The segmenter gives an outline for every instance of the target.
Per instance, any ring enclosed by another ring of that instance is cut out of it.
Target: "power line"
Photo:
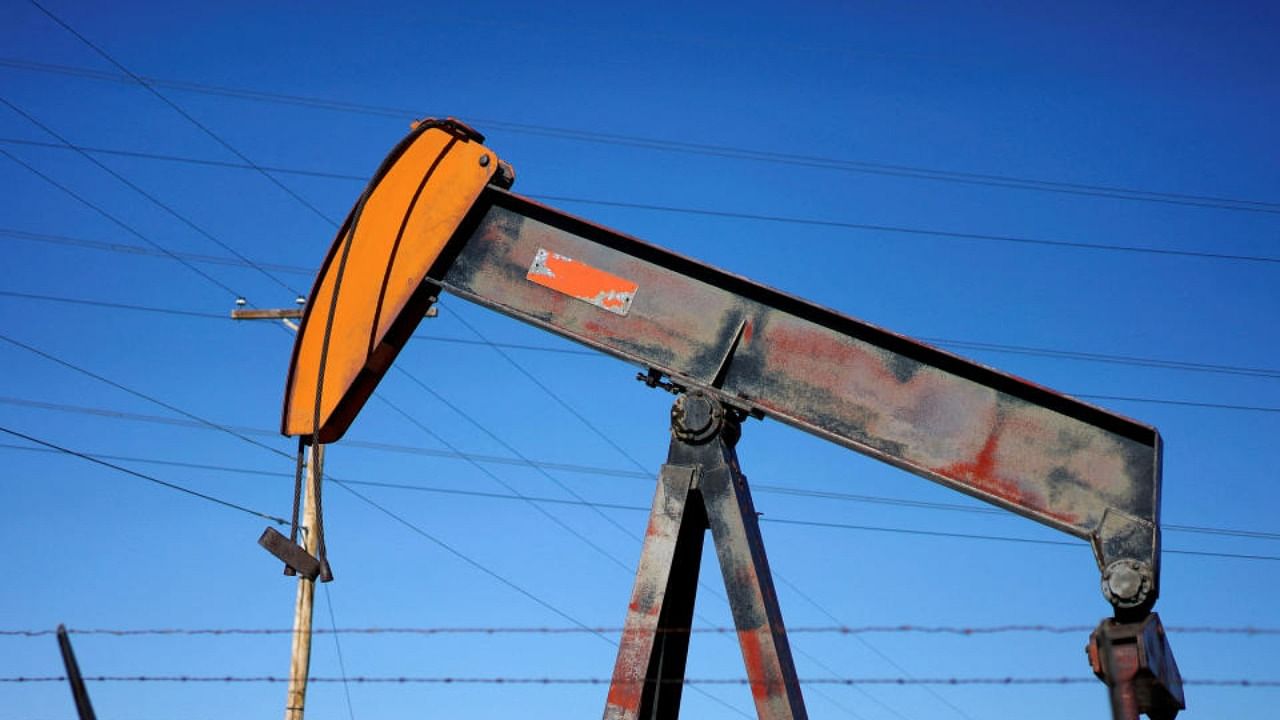
[[[502,575],[475,560],[421,528],[415,524],[352,488],[349,484],[329,474],[329,480],[398,523],[476,569],[546,609],[576,625],[585,628],[589,627],[584,623]],[[742,716],[751,718],[746,712],[703,690],[699,690],[700,694],[730,710]],[[614,646],[618,643],[602,633],[592,632],[589,628],[587,632]]]
[[[529,461],[519,450],[401,366],[397,366],[397,371],[514,455],[525,461]],[[510,357],[497,350],[518,370],[570,412],[627,457],[644,473],[645,468],[551,390]],[[634,568],[607,551],[535,502],[527,502],[550,520],[608,559],[630,576],[634,574]],[[581,506],[589,507],[601,518],[628,537],[639,540],[639,536],[626,528],[548,472],[530,461],[530,465],[559,488],[577,500]],[[457,450],[442,437],[379,394],[374,394],[387,405],[450,449]],[[526,496],[481,465],[473,463],[475,467],[523,500]],[[697,583],[700,587],[727,602],[728,598],[699,579]],[[828,669],[819,659],[797,647],[797,652],[808,657],[820,666]],[[480,338],[485,339],[484,335],[455,313],[460,320]],[[834,703],[847,713],[856,716],[853,711],[838,703]],[[693,615],[700,620],[706,620],[699,612]],[[873,701],[880,702],[864,691]]]
[[[11,160],[96,212],[105,218],[187,268],[209,282],[231,294],[235,297],[244,297],[242,295],[188,261],[171,252],[166,248],[147,237],[131,226],[51,177],[0,147],[0,153]]]
[[[613,564],[628,573],[634,572],[634,568],[620,559],[552,513],[545,509],[543,505],[532,500],[487,468],[476,461],[468,458],[467,461],[484,475],[508,490],[511,494],[509,498],[523,500],[547,519],[608,560]],[[412,424],[425,432],[452,451],[461,453],[450,443],[437,433],[380,394],[375,394],[381,401]]]
[[[458,313],[452,313],[462,324],[525,377],[530,382],[616,451],[641,472],[648,472],[644,465],[585,416],[574,408],[557,393],[505,352],[491,343],[485,335]],[[858,641],[870,649],[900,672],[910,675],[907,671],[863,638],[859,637]],[[972,720],[968,714],[932,689],[926,691],[962,717]],[[907,720],[899,711],[863,690],[864,695],[897,717]],[[834,676],[837,672],[820,659],[801,649],[796,650]],[[509,450],[515,452],[514,448],[485,428],[480,429]],[[610,518],[609,522],[626,534],[631,534]],[[790,585],[786,578],[775,571],[774,576]],[[569,491],[576,499],[583,500],[577,493]],[[699,578],[698,585],[705,588],[705,583]],[[817,606],[816,600],[808,598],[811,603]],[[605,516],[598,509],[596,513]],[[852,712],[842,706],[846,712]]]
[[[0,291],[0,297],[6,297],[87,306],[164,314],[205,319],[215,319],[224,321],[229,317],[225,314],[211,313],[159,307],[62,297],[11,291]]]
[[[852,502],[901,506],[940,511],[971,513],[1012,519],[1016,514],[998,508],[923,501],[882,496],[825,491],[814,491],[767,484],[754,484],[753,490],[760,493],[789,495]],[[344,439],[349,446],[405,452],[468,462],[531,466],[590,474],[653,480],[654,476],[644,473],[586,466],[570,466],[527,459],[523,460],[467,453],[456,450],[436,451],[408,446],[389,446]],[[602,509],[646,512],[650,509],[644,506],[514,494],[507,494],[383,481],[345,480],[348,484],[422,492],[495,499],[518,499],[547,504],[586,505]],[[99,409],[0,397],[0,403],[58,411],[97,415],[119,419],[182,425],[210,429],[199,423],[178,421],[168,418],[123,413]],[[99,458],[232,473],[282,477],[293,477],[292,473],[220,465],[103,454],[93,454]],[[1162,523],[1161,530],[1273,541],[1280,540],[1280,533],[1243,529]],[[276,436],[272,430],[233,427],[238,433]],[[34,451],[39,449],[0,443],[0,448]],[[879,531],[875,526],[852,526],[845,529]],[[1077,543],[1062,541],[1048,541],[1052,544],[1076,547]],[[772,517],[762,517],[762,522],[786,522]],[[973,539],[996,539],[992,537]],[[1167,552],[1179,553],[1176,549]]]
[[[1133,253],[1270,264],[1280,264],[1280,258],[1276,257],[1161,248],[1040,238],[887,225],[770,214],[751,213],[708,208],[701,208],[618,201],[551,194],[530,194],[529,197],[541,200],[656,212],[786,224],[946,238],[955,240],[1008,243],[1097,251]],[[183,156],[135,151],[99,149],[68,145],[68,149],[74,149],[84,153],[94,152],[201,165],[216,164],[223,167],[254,169],[251,165],[239,165]],[[286,171],[295,174],[367,182],[367,177],[290,168]],[[15,140],[0,140],[15,144],[40,145],[31,141]]]
[[[293,459],[288,453],[265,444],[226,426],[220,425],[129,387],[17,340],[6,335],[0,334],[0,339],[70,370],[86,376],[180,415],[204,427],[227,433],[243,441],[289,459]]]
[[[1280,379],[1280,370],[1274,369],[1181,361],[1139,356],[1080,352],[1047,348],[980,342],[918,335],[920,340],[939,346],[1002,353],[1020,354],[1066,360],[1104,363],[1182,371]],[[208,319],[226,320],[227,315],[222,314],[40,294],[0,290],[0,297],[7,297],[136,311],[178,315]],[[432,335],[414,334],[414,340],[536,352],[577,355],[596,358],[610,357],[598,351],[571,347],[566,348]],[[1147,401],[1190,406],[1270,412],[1272,408],[1100,395],[1079,395],[1078,397],[1125,400],[1137,402]],[[0,229],[0,235],[8,234],[4,229]]]
[[[338,663],[339,670],[342,681],[349,720],[355,720],[354,712],[346,670],[344,657],[338,631],[334,609],[328,583],[321,583],[324,590],[327,610],[331,625]]]
[[[294,460],[288,453],[255,440],[234,428],[218,424],[172,405],[159,399],[131,388],[3,335],[0,339],[33,353],[69,369],[85,375],[183,416],[203,427],[223,432],[278,456]],[[346,485],[330,474],[330,480],[365,502],[461,559],[504,583],[565,619],[580,625],[577,620],[457,550],[386,508]],[[281,520],[282,525],[288,523]]]
[[[558,607],[436,537],[419,526],[361,493],[334,475],[328,474],[328,480],[367,504],[435,545],[546,609],[576,625],[587,626]],[[220,425],[158,399],[8,337],[0,334],[0,339],[58,364],[186,417],[204,427],[221,431],[275,455],[294,460],[288,453],[255,440],[231,427]],[[704,690],[697,690],[700,694],[736,713],[745,717],[750,717],[747,713]],[[600,639],[613,645],[618,644],[607,636],[599,635]]]
[[[66,138],[26,111],[5,98],[0,97],[0,102],[27,120],[55,138],[69,149],[77,151],[81,156],[197,233],[230,253],[253,268],[276,284],[295,295],[300,295],[298,291],[242,254],[179,211],[100,161],[91,154],[79,149]]]
[[[61,446],[0,425],[0,431],[42,446],[46,448],[112,469],[122,473],[232,509],[274,522],[278,525],[288,525],[288,520],[257,511],[244,506],[139,472],[96,458],[90,455]]]
[[[139,246],[122,243],[106,242],[46,233],[38,233],[8,228],[0,228],[0,236],[26,241],[90,249],[127,255],[161,257],[171,259],[182,258],[193,262],[238,267],[251,267],[248,263],[222,256],[180,252],[162,252]],[[259,262],[259,266],[273,271],[314,277],[317,269],[290,265]]]
[[[1089,394],[1076,394],[1075,397],[1087,399],[1117,401],[1204,408],[1231,410],[1249,412],[1274,413],[1280,413],[1280,407],[1225,404],[1219,403],[1209,403],[1190,401],[1124,396]]]
[[[1119,200],[1264,213],[1280,213],[1280,203],[1228,197],[1156,191],[1107,185],[1065,182],[998,174],[952,171],[935,168],[766,151],[750,148],[600,132],[475,117],[467,117],[468,121],[488,129],[574,141],[756,162],[982,186],[1115,199]],[[149,85],[208,95],[399,119],[420,117],[422,109],[378,105],[331,99],[260,91],[186,81],[145,77]],[[131,78],[87,68],[36,62],[12,58],[2,58],[0,66],[27,71],[50,73],[104,81],[128,82]]]
[[[95,154],[172,162],[235,169],[254,169],[253,165],[245,163],[160,153],[53,143],[18,138],[0,137],[0,143],[54,149],[73,149]],[[367,183],[370,176],[364,175],[262,165],[258,165],[262,170],[273,173],[342,180],[348,180]]]
[[[337,223],[312,204],[260,167],[255,164],[245,155],[218,134],[197,119],[142,78],[136,75],[113,57],[63,20],[35,0],[28,0],[31,4],[101,57],[130,78],[205,134],[248,165],[299,203],[330,224],[335,226]]]
[[[928,229],[789,216],[632,202],[616,201],[548,194],[530,194],[529,197],[541,200],[630,209],[645,211],[795,225],[871,231],[916,236],[927,236],[978,242],[993,242],[1087,250],[1187,257],[1275,264],[1280,264],[1280,258],[1272,257],[1166,249],[1147,247],[1048,239],[1017,236],[951,231],[940,229]]]

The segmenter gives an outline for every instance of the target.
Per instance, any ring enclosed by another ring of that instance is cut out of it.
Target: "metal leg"
[[[703,539],[708,526],[712,532],[758,716],[763,720],[803,720],[807,717],[750,494],[733,449],[739,435],[739,418],[718,403],[697,392],[679,396],[672,413],[673,435],[668,460],[661,473],[604,716],[606,720],[675,720],[678,716]]]
[[[663,467],[655,497],[604,716],[608,720],[674,720],[678,717],[703,545],[707,523],[701,495],[692,491],[696,473],[693,467],[668,465]]]

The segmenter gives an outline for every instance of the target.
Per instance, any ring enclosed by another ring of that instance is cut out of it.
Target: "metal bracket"
[[[658,388],[673,394],[679,394],[685,392],[686,388],[670,379],[663,379],[667,376],[662,372],[653,368],[649,368],[646,372],[636,374],[635,379],[643,383],[650,388]]]
[[[1139,622],[1122,622],[1112,619],[1105,619],[1092,634],[1086,650],[1095,675],[1106,683],[1110,692],[1113,720],[1137,720],[1143,712],[1153,720],[1173,720],[1185,706],[1181,677],[1158,614],[1152,613]]]
[[[1155,524],[1109,507],[1104,512],[1101,520],[1089,538],[1102,576],[1102,593],[1116,610],[1117,616],[1127,620],[1142,618],[1151,610],[1158,596],[1159,580],[1159,530]]]
[[[674,720],[678,717],[704,538],[708,528],[712,534],[757,711],[760,720],[806,720],[807,716],[747,482],[739,469],[734,446],[739,437],[742,413],[700,392],[679,395],[672,410],[672,436],[667,463],[662,468],[604,714],[606,720]]]
[[[303,548],[271,527],[267,527],[257,542],[265,549],[292,569],[306,578],[314,581],[321,574],[322,562]]]

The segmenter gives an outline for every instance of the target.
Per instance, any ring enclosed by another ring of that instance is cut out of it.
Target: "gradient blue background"
[[[417,115],[455,115],[471,122],[518,172],[516,192],[790,217],[1276,258],[1280,207],[1249,212],[815,168],[557,137],[545,127],[957,171],[1279,202],[1280,15],[1272,3],[806,3],[592,5],[569,3],[90,3],[49,0],[46,6],[140,76],[394,108],[383,114],[283,104],[161,86],[161,91],[260,165],[360,176],[370,173]],[[556,201],[564,209],[911,336],[1277,369],[1278,264],[1097,251],[678,214]],[[264,522],[79,460],[0,437],[0,628],[288,628],[295,586],[254,542]],[[170,259],[31,239],[29,232],[134,247],[144,243],[3,156],[0,297],[4,334],[223,425],[275,429],[292,337],[275,326],[16,297],[19,293],[226,315],[235,298]],[[1088,549],[764,523],[787,625],[1091,625],[1108,613]],[[496,441],[400,374],[389,375],[381,392],[463,452],[546,461],[622,470],[612,475],[547,471],[590,501],[648,506],[654,472],[665,456],[669,397],[630,380],[635,370],[601,356],[508,349],[511,357],[627,452],[625,457],[486,346],[417,339],[398,362],[502,440]],[[1101,404],[1159,427],[1165,439],[1165,522],[1275,532],[1280,493],[1274,460],[1280,408],[1277,379],[964,350],[979,360],[1067,392],[1256,407],[1249,411],[1115,400]],[[291,463],[219,432],[64,408],[171,417],[176,415],[5,343],[0,344],[0,424],[84,452],[279,473],[250,475],[120,459],[120,464],[277,515],[289,514]],[[543,506],[622,562],[616,565],[520,501],[365,487],[359,491],[587,625],[617,627],[624,615],[645,514],[590,508]],[[341,627],[568,626],[567,622],[333,486],[326,493],[328,543],[337,581],[317,593],[316,625]],[[0,5],[1,94],[80,146],[239,161],[144,89],[124,81],[34,69],[34,62],[116,75],[120,72],[25,1]],[[111,167],[254,261],[305,269],[277,274],[304,293],[335,228],[252,170],[99,155]],[[792,640],[801,677],[1087,677],[1083,633],[980,636],[796,634]],[[615,648],[588,634],[467,636],[341,636],[346,673],[363,676],[607,677]],[[813,718],[1104,718],[1103,688],[1081,686],[806,688]],[[308,717],[596,717],[603,707],[604,687],[352,686],[322,684],[311,688]],[[760,486],[978,505],[966,498],[772,422],[751,422],[739,448],[745,472]],[[73,637],[88,675],[286,675],[288,636]],[[1166,554],[1160,611],[1168,626],[1277,626],[1278,562]],[[340,478],[506,494],[490,475],[461,460],[369,448],[362,441],[447,451],[448,447],[375,400],[329,457],[328,470]],[[176,253],[229,255],[71,151],[8,142],[54,140],[8,108],[0,107],[0,146]],[[1042,539],[1064,537],[1019,518],[756,491],[757,509],[774,518]],[[283,685],[91,684],[99,718],[278,717]],[[1280,638],[1174,633],[1170,636],[1185,678],[1280,679]],[[493,341],[572,350],[557,339],[449,297],[419,334],[475,341],[461,317]],[[1186,718],[1269,717],[1280,689],[1191,688]],[[65,685],[0,684],[0,719],[73,718]],[[0,676],[62,674],[53,638],[0,637]],[[341,219],[361,189],[361,181],[277,173],[277,178],[332,219]],[[247,268],[201,261],[198,266],[261,307],[291,306],[294,294]],[[689,677],[741,677],[740,655],[728,637],[697,636]],[[1276,557],[1277,541],[1168,531],[1166,547]],[[569,497],[534,468],[488,462],[486,470],[530,496]],[[688,718],[740,717],[697,693],[685,693]],[[332,636],[316,641],[313,674],[340,674]],[[722,596],[705,593],[698,604],[707,624],[732,624]],[[708,687],[709,693],[750,714],[746,687]]]

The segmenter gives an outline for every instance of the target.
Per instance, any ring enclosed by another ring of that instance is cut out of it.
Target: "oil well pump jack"
[[[674,392],[669,455],[661,470],[604,714],[606,720],[673,719],[678,717],[703,540],[711,530],[758,715],[763,720],[799,720],[806,712],[748,486],[734,454],[742,422],[750,417],[775,419],[1089,542],[1100,570],[1102,594],[1115,610],[1091,635],[1087,649],[1092,669],[1108,688],[1114,720],[1171,720],[1184,705],[1180,676],[1154,606],[1160,587],[1161,438],[1154,428],[510,193],[515,172],[484,145],[483,136],[456,120],[421,120],[383,162],[338,232],[312,288],[295,345],[285,393],[282,432],[316,445],[340,440],[424,315],[445,291],[639,366],[641,381]]]

